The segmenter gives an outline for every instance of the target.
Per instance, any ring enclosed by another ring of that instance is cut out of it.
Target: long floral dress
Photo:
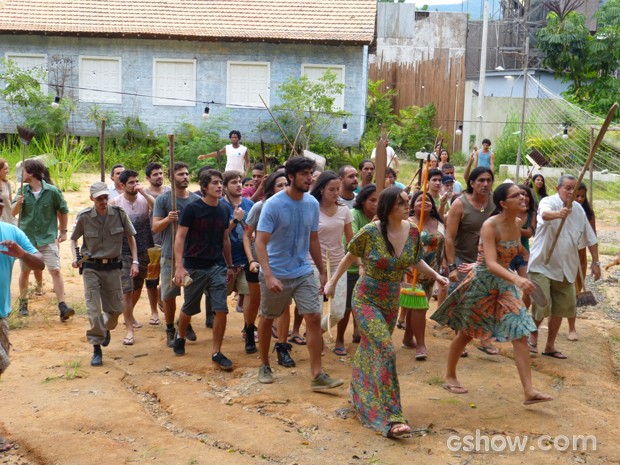
[[[482,244],[480,243],[477,262],[474,268],[463,281],[447,298],[430,318],[457,331],[462,330],[472,338],[484,340],[493,338],[499,342],[511,341],[528,335],[536,329],[535,323],[521,300],[521,293],[517,286],[489,272],[485,261]],[[497,262],[507,269],[511,261],[519,252],[520,247],[520,240],[512,241],[498,241],[496,245],[497,253]]]
[[[392,341],[392,334],[396,323],[399,306],[400,284],[405,272],[420,260],[420,244],[419,231],[415,225],[411,224],[409,235],[401,255],[397,257],[390,254],[385,241],[377,224],[373,222],[363,227],[355,236],[349,244],[348,251],[361,258],[368,271],[360,277],[354,289],[353,311],[357,321],[361,337],[361,341],[352,361],[352,378],[350,388],[351,401],[361,422],[387,436],[393,423],[406,423],[401,408],[399,384],[397,376],[395,350]]]

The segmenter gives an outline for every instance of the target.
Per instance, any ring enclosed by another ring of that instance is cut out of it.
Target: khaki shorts
[[[532,312],[534,320],[538,321],[542,320],[546,317],[553,316],[564,318],[574,317],[576,314],[576,300],[574,283],[569,283],[564,277],[564,281],[555,281],[540,273],[532,272],[528,274],[530,280],[538,284],[541,288],[547,300],[547,305],[542,307],[532,301]]]
[[[236,268],[234,276],[231,280],[227,285],[227,295],[231,295],[233,291],[236,291],[238,295],[249,295],[249,289],[245,273],[243,268]]]
[[[60,259],[58,250],[58,246],[55,242],[51,244],[49,244],[36,247],[38,251],[42,254],[45,266],[48,270],[60,270]],[[23,260],[20,260],[21,271],[31,271],[31,269],[27,266]]]

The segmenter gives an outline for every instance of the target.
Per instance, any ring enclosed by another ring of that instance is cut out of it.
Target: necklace
[[[475,205],[473,201],[473,196],[470,200],[471,205],[476,209],[480,209],[478,210],[482,213],[484,213],[488,204],[488,202],[481,206]]]

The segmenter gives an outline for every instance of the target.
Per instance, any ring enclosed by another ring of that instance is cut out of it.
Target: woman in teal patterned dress
[[[499,186],[494,192],[493,199],[496,209],[490,218],[483,223],[477,263],[468,276],[440,306],[431,318],[439,323],[450,327],[458,332],[449,349],[447,368],[443,388],[454,394],[464,394],[468,392],[459,382],[456,375],[456,366],[465,347],[473,338],[484,340],[492,338],[500,342],[512,341],[515,362],[524,391],[524,405],[553,400],[551,396],[537,391],[532,387],[531,378],[530,356],[526,337],[537,328],[521,299],[521,292],[530,293],[535,289],[531,281],[507,270],[511,261],[518,253],[528,256],[520,242],[520,228],[516,217],[526,209],[525,198],[519,187],[510,183]]]
[[[396,322],[399,306],[400,284],[406,270],[412,266],[422,273],[434,277],[442,286],[447,286],[447,279],[442,277],[420,259],[420,241],[418,228],[408,220],[409,210],[407,194],[397,187],[390,187],[382,192],[379,198],[377,210],[378,221],[369,223],[358,232],[349,244],[348,252],[325,287],[325,294],[332,295],[335,283],[359,256],[368,271],[360,277],[355,287],[353,309],[360,330],[361,342],[352,361],[353,372],[350,388],[350,397],[357,414],[363,424],[376,430],[389,437],[402,437],[411,433],[402,412],[399,387],[396,369],[395,350],[392,341],[392,335]]]

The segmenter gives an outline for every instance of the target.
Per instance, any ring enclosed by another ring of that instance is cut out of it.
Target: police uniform
[[[121,285],[121,262],[119,258],[121,251],[123,240],[126,234],[134,236],[136,232],[125,211],[119,207],[108,205],[105,217],[100,217],[94,206],[81,211],[77,217],[75,227],[70,239],[76,241],[83,236],[83,244],[81,250],[81,255],[88,258],[83,264],[83,272],[85,299],[91,327],[86,333],[89,344],[98,345],[103,344],[108,330],[112,330],[117,326],[118,318],[123,310],[123,297]]]

